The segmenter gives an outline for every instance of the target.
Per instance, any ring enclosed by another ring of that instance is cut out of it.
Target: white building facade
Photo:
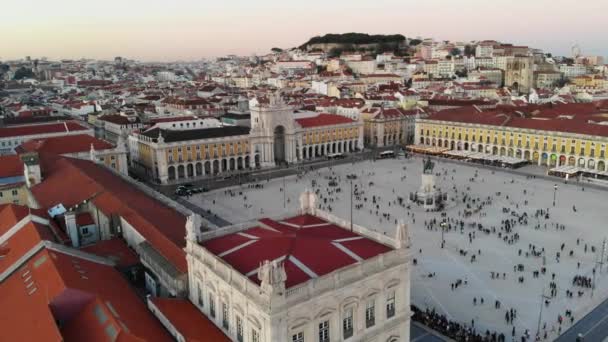
[[[318,276],[302,262],[298,261],[297,266],[311,276],[309,280],[290,287],[285,285],[289,281],[284,262],[292,260],[293,255],[260,263],[259,267],[245,274],[236,269],[221,257],[240,249],[240,245],[218,255],[203,247],[206,241],[232,234],[252,237],[243,231],[251,227],[246,224],[231,226],[208,233],[200,233],[190,223],[187,238],[187,255],[189,275],[189,299],[232,340],[266,342],[283,341],[302,342],[357,341],[393,342],[409,341],[410,309],[410,242],[405,224],[399,224],[394,239],[354,224],[353,232],[360,236],[349,239],[367,239],[391,248],[387,252],[337,269],[328,274]],[[350,223],[316,208],[316,196],[308,191],[301,195],[300,215],[312,215],[348,231]],[[259,285],[251,277],[256,274],[260,281]],[[244,245],[256,243],[254,239]]]

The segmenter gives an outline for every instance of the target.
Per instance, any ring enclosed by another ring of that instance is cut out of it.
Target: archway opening
[[[171,180],[175,180],[176,175],[175,168],[176,167],[170,166],[168,169],[168,179]]]
[[[285,128],[279,124],[274,130],[274,158],[276,164],[280,164],[285,162]]]

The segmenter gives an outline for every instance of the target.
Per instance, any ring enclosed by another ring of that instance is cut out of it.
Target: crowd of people
[[[373,181],[378,175],[373,167],[362,166],[346,176],[332,168],[312,170],[303,169],[296,179],[296,183],[305,182],[318,196],[317,208],[331,212],[351,198],[350,187],[352,185],[352,208],[359,213],[374,218],[376,223],[369,226],[372,230],[387,231],[379,227],[397,224],[398,219],[408,218],[410,224],[416,225],[416,216],[423,216],[422,225],[428,232],[441,233],[442,239],[438,241],[437,247],[469,264],[482,262],[487,249],[485,239],[495,239],[506,247],[500,253],[511,255],[506,260],[519,259],[512,267],[501,268],[493,265],[487,274],[492,282],[502,282],[525,289],[532,283],[545,282],[543,306],[550,308],[553,303],[565,304],[557,297],[574,298],[573,292],[582,298],[592,286],[592,281],[584,271],[573,278],[572,284],[556,276],[556,265],[568,258],[568,263],[589,270],[591,265],[583,263],[593,258],[589,253],[596,254],[596,248],[581,237],[576,238],[576,242],[564,240],[556,247],[540,240],[527,242],[522,246],[522,235],[527,230],[541,234],[545,232],[555,232],[560,235],[568,229],[567,224],[556,221],[553,214],[554,208],[538,208],[534,188],[513,179],[504,180],[504,191],[495,191],[481,195],[472,191],[472,187],[484,187],[494,175],[483,174],[477,170],[464,183],[455,183],[456,168],[448,167],[435,168],[436,184],[450,184],[448,200],[442,213],[413,207],[418,205],[409,201],[397,184],[391,184],[392,188],[379,187]],[[529,322],[518,321],[516,304],[493,295],[485,296],[476,295],[470,297],[471,310],[484,310],[489,304],[496,311],[505,310],[505,330],[493,332],[476,330],[474,321],[469,325],[450,321],[430,305],[426,310],[418,312],[414,318],[459,341],[504,341],[506,334],[512,340],[528,341],[549,339],[562,332],[562,325],[575,322],[571,307],[560,307],[558,316],[549,317],[546,313],[542,318],[541,330],[533,338],[528,330]],[[422,249],[417,249],[418,253],[413,254],[413,265],[425,270],[418,273],[426,278],[435,279],[442,276],[439,271],[428,269]],[[444,282],[450,291],[460,291],[468,282],[465,272],[461,277]],[[398,170],[388,170],[388,174],[397,173],[402,183],[412,182],[411,177],[406,177],[407,165]],[[225,193],[230,196],[243,196],[246,208],[251,205],[244,194]],[[446,240],[444,234],[463,237]],[[257,184],[248,187],[258,189],[265,185]],[[280,196],[286,190],[280,186]],[[568,306],[577,305],[568,301]],[[290,202],[290,194],[285,196]]]
[[[491,332],[487,330],[484,332],[478,332],[473,326],[469,326],[449,320],[446,316],[438,313],[433,309],[427,309],[423,311],[412,305],[413,314],[412,319],[456,341],[477,342],[502,342],[506,341],[506,337],[504,333]]]

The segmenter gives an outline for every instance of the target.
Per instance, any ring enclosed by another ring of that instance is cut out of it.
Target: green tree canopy
[[[457,56],[461,55],[461,50],[458,48],[455,47],[450,50],[450,55],[453,56]]]
[[[310,39],[309,41],[302,45],[302,47],[315,44],[326,44],[330,43],[341,44],[353,44],[357,45],[362,44],[396,43],[404,42],[406,39],[402,34],[384,35],[371,35],[363,33],[346,33],[344,34],[327,34],[323,36],[317,36]]]
[[[35,76],[31,69],[23,67],[20,67],[15,73],[14,78],[15,80],[19,80],[28,78],[32,78]]]
[[[466,45],[464,51],[464,55],[469,56],[467,57],[475,55],[475,46],[470,45]]]

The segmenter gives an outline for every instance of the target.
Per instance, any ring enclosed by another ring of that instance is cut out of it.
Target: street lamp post
[[[558,187],[556,183],[554,186],[553,206],[555,206],[556,202],[556,194]]]
[[[542,288],[541,297],[539,315],[537,329],[536,335],[537,337],[540,336],[540,330],[542,317],[542,313],[544,301],[549,299],[552,297],[547,296],[546,297],[544,293],[545,289],[544,287]]]
[[[283,205],[285,210],[286,208],[286,189],[285,184],[286,184],[285,180],[285,176],[283,176]]]
[[[351,233],[353,230],[353,182],[351,178],[350,183],[350,225]]]
[[[446,224],[446,222],[444,221],[440,223],[441,229],[441,248],[443,248],[445,240],[444,239],[444,235]]]

